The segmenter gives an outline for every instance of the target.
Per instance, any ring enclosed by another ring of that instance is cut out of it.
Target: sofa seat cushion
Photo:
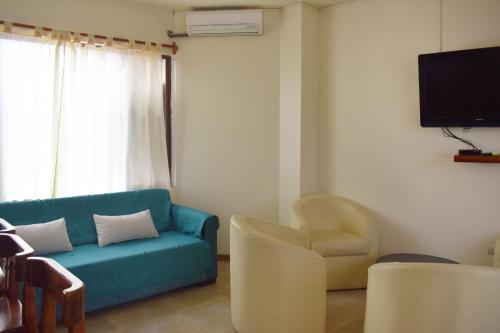
[[[205,280],[212,264],[210,245],[208,242],[172,231],[160,233],[158,238],[134,240],[114,244],[104,247],[100,247],[96,244],[90,244],[75,246],[73,251],[47,255],[47,257],[54,259],[78,277],[86,284],[93,287],[86,290],[86,302],[92,304],[93,309],[101,308],[100,304],[120,303],[119,296],[123,295],[123,301],[128,299],[132,294],[140,294],[143,288],[167,290],[176,288],[192,278],[193,283]]]
[[[339,231],[322,231],[320,232],[314,232],[311,239],[311,249],[324,257],[354,255],[368,254],[368,241],[351,233]]]

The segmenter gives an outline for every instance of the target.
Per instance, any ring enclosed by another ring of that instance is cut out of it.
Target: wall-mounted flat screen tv
[[[500,47],[487,48],[424,54],[419,56],[420,119],[422,127],[500,127]]]

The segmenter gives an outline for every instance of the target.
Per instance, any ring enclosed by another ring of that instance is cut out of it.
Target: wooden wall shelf
[[[471,156],[455,155],[454,158],[454,162],[458,162],[477,163],[500,163],[500,156]]]

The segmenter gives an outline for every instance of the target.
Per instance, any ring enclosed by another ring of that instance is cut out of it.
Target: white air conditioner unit
[[[263,10],[224,10],[222,11],[195,11],[186,13],[186,22],[188,35],[193,37],[198,36],[251,35],[261,35],[263,30]]]

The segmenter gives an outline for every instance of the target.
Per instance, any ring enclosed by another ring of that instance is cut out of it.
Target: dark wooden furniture
[[[22,305],[19,299],[19,282],[23,280],[26,270],[27,257],[33,253],[33,249],[17,235],[4,233],[0,233],[0,264],[3,277],[0,286],[0,332],[20,332],[23,326],[22,317]]]
[[[56,304],[60,304],[62,308],[62,325],[66,327],[69,333],[85,333],[84,308],[84,285],[80,280],[52,259],[37,257],[28,257],[33,254],[33,249],[16,234],[0,233],[0,333],[56,333]],[[39,325],[37,319],[36,296],[36,288],[40,288],[42,292],[42,305]],[[23,282],[23,300],[21,304],[19,288],[20,282]]]
[[[24,303],[23,320],[26,333],[56,333],[56,304],[60,304],[62,309],[62,317],[61,324],[67,328],[69,333],[85,333],[84,306],[84,285],[81,280],[76,277],[55,261],[51,259],[39,257],[32,257],[27,259],[24,292]],[[42,288],[42,303],[40,329],[37,324],[35,293],[36,288]]]
[[[470,156],[458,155],[454,155],[454,162],[458,162],[479,163],[500,163],[500,156]]]
[[[434,256],[420,254],[412,253],[399,253],[395,254],[391,254],[380,257],[376,260],[376,263],[399,262],[413,262],[434,263],[440,263],[459,264],[459,262],[454,261],[450,259]]]
[[[0,233],[6,233],[15,234],[15,227],[10,224],[6,221],[4,219],[0,218]]]

